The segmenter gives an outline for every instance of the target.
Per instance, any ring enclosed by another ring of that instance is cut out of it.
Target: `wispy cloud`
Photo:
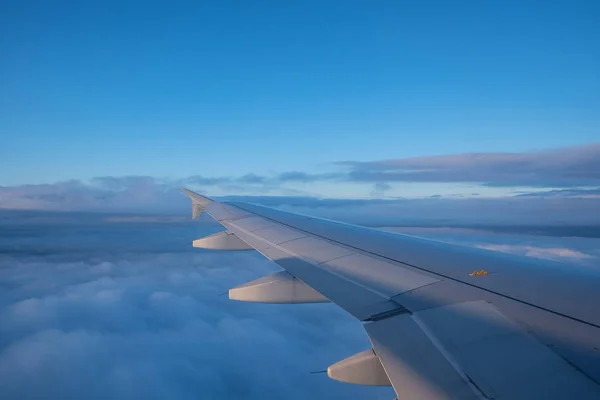
[[[75,180],[51,184],[33,185],[26,185],[10,187],[0,187],[0,208],[11,209],[30,209],[76,211],[105,211],[117,209],[125,210],[156,211],[166,211],[166,207],[170,208],[182,202],[176,187],[170,182],[165,182],[155,178],[142,176],[133,177],[108,177],[94,178],[89,183]],[[167,202],[171,202],[171,206],[167,206]]]
[[[593,144],[584,146],[526,153],[476,153],[397,159],[369,162],[344,161],[337,164],[349,168],[348,179],[359,182],[470,182],[490,186],[503,186],[554,187],[600,186],[600,144]]]
[[[589,198],[593,198],[600,197],[600,188],[596,188],[592,189],[557,189],[545,191],[543,190],[532,192],[523,193],[519,193],[518,196],[523,197],[570,197]]]
[[[249,195],[245,196],[226,196],[219,199],[234,201],[247,201],[323,217],[337,219],[353,223],[372,225],[404,224],[408,222],[447,224],[494,224],[507,225],[546,224],[587,225],[600,223],[600,197],[545,197],[535,196],[494,198],[472,197],[468,198],[454,197],[441,197],[410,199],[324,199],[302,196],[275,196]],[[179,192],[179,186],[144,178],[136,179],[118,180],[119,190],[75,181],[50,185],[29,185],[20,187],[0,188],[0,208],[24,210],[119,212],[182,214],[189,212],[189,200]]]
[[[337,172],[309,173],[298,171],[286,171],[268,177],[251,173],[237,177],[211,177],[196,175],[178,181],[182,183],[195,184],[206,187],[222,186],[231,188],[261,190],[266,193],[291,183],[336,182],[349,182],[379,185],[388,185],[395,182],[440,183],[469,183],[492,187],[512,187],[559,188],[575,190],[579,188],[600,187],[600,144],[592,144],[583,146],[541,151],[518,153],[475,153],[383,160],[370,162],[344,161],[332,164],[338,168]]]
[[[467,154],[365,162],[350,161],[337,163],[338,172],[309,173],[298,171],[289,171],[267,176],[250,173],[240,176],[213,176],[195,175],[183,178],[160,178],[148,176],[98,177],[87,181],[73,180],[48,184],[0,187],[0,208],[18,209],[170,212],[183,208],[186,201],[178,192],[179,187],[190,187],[204,193],[222,195],[231,194],[260,196],[260,201],[274,201],[263,196],[275,195],[293,197],[283,202],[311,202],[307,197],[322,197],[317,193],[310,191],[311,187],[326,188],[330,195],[336,193],[336,185],[362,184],[362,198],[383,198],[386,194],[391,202],[383,203],[407,217],[422,215],[434,209],[433,215],[439,215],[441,210],[449,210],[467,218],[474,213],[485,220],[489,213],[504,214],[510,219],[511,215],[529,217],[528,213],[539,214],[538,208],[557,213],[555,219],[571,220],[597,206],[600,198],[600,144],[540,152],[512,154],[506,153]],[[448,194],[426,193],[416,202],[389,196],[398,182],[468,182],[488,186],[503,186],[530,189],[513,192],[518,200],[509,197],[490,199],[473,192],[472,184],[465,193]],[[312,202],[310,207],[333,206],[333,201]],[[569,207],[574,211],[572,216],[565,211]],[[465,202],[451,202],[464,198]],[[476,196],[480,201],[471,201]],[[358,203],[343,203],[354,206]],[[374,206],[373,202],[364,205]]]

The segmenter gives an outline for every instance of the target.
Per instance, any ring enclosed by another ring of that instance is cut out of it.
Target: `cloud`
[[[370,162],[344,161],[336,164],[349,168],[348,179],[357,182],[470,182],[489,186],[512,187],[516,186],[539,187],[557,187],[600,186],[600,144],[591,144],[584,146],[525,153],[476,153],[396,159]]]
[[[266,182],[267,178],[263,176],[256,175],[256,174],[251,173],[242,176],[235,181],[242,183],[255,184],[262,184]]]
[[[556,261],[592,259],[594,257],[579,251],[567,248],[549,248],[529,246],[519,245],[499,245],[485,244],[476,246],[479,248],[495,251],[532,257],[536,258],[552,260]]]
[[[517,196],[524,197],[568,197],[591,198],[600,198],[600,188],[595,188],[593,189],[558,189],[546,191],[541,191],[521,193],[517,194]]]
[[[208,177],[197,175],[188,177],[184,181],[191,184],[196,184],[205,186],[228,185],[264,185],[273,187],[277,187],[282,184],[292,182],[308,183],[318,181],[340,178],[342,175],[338,173],[317,174],[313,174],[297,171],[288,171],[272,176],[264,176],[251,173],[238,177]]]
[[[334,211],[337,206],[363,207],[381,218],[423,219],[428,218],[478,220],[485,222],[506,218],[510,224],[517,220],[542,222],[546,218],[552,222],[579,223],[578,221],[598,222],[598,213],[592,210],[600,206],[600,144],[532,153],[486,153],[414,158],[369,162],[343,162],[346,171],[311,174],[299,171],[290,171],[268,176],[250,173],[238,177],[194,175],[186,178],[160,178],[148,176],[98,177],[86,181],[72,180],[50,184],[24,185],[0,188],[0,209],[115,212],[178,213],[190,206],[187,201],[179,192],[180,187],[189,187],[203,193],[224,195],[234,193],[241,197],[224,196],[229,199],[243,199],[264,204]],[[490,198],[472,192],[440,195],[428,193],[421,198],[408,199],[386,196],[397,181],[434,182],[474,182],[490,186],[517,186],[539,187],[540,190],[514,191],[514,196]],[[368,200],[356,200],[320,199],[320,195],[305,191],[310,183],[326,182],[334,193],[337,184],[359,183],[363,185],[364,193],[372,198]]]
[[[393,187],[392,186],[384,182],[378,182],[373,185],[373,189],[371,193],[371,196],[376,197],[382,197],[385,195],[385,191],[390,189]]]
[[[458,183],[470,183],[498,187],[529,187],[570,188],[592,186],[600,186],[600,143],[582,146],[561,148],[551,150],[517,153],[472,153],[383,160],[366,162],[352,161],[337,162],[332,164],[345,169],[341,171],[314,174],[298,171],[286,171],[273,176],[262,176],[251,174],[240,177],[211,178],[198,176],[188,178],[188,182],[211,186],[227,184],[258,184],[273,188],[290,183],[308,183],[325,181],[382,184],[393,182]]]
[[[324,199],[302,196],[250,196],[223,196],[216,199],[227,201],[245,201],[296,212],[353,223],[374,226],[417,224],[451,226],[496,224],[504,226],[517,225],[541,225],[588,226],[600,223],[600,197],[530,196],[495,198],[474,197],[466,198],[444,196],[419,199]],[[129,217],[140,219],[140,212],[157,217],[153,214],[189,215],[190,205],[189,200],[181,194],[177,186],[149,180],[134,181],[129,187],[123,181],[119,182],[120,191],[109,190],[104,187],[75,181],[50,185],[28,185],[20,187],[0,188],[0,208],[22,210],[39,210],[93,212],[116,212],[134,214]],[[8,218],[7,214],[0,213],[0,218]],[[57,217],[48,214],[47,218]]]
[[[568,237],[557,235],[540,236],[539,230],[531,232],[523,229],[511,231],[498,230],[493,227],[467,228],[435,227],[385,227],[384,230],[412,235],[462,245],[470,246],[488,250],[566,263],[583,265],[589,267],[598,268],[600,261],[600,236],[592,237]],[[569,232],[566,229],[563,233]]]
[[[293,305],[264,305],[235,302],[219,295],[230,288],[279,269],[256,253],[209,252],[191,248],[191,239],[216,232],[215,225],[173,222],[141,227],[136,222],[108,224],[93,220],[74,226],[52,223],[22,224],[18,236],[0,237],[0,391],[5,398],[118,399],[145,398],[151,399],[244,398],[252,399],[357,398],[392,398],[394,393],[388,388],[378,389],[341,384],[321,375],[309,375],[370,346],[361,324],[331,304]]]
[[[27,185],[8,187],[0,187],[0,208],[13,209],[32,209],[74,211],[92,210],[97,211],[125,210],[156,211],[165,211],[173,205],[183,204],[178,188],[170,182],[147,176],[134,176],[132,177],[105,177],[95,178],[88,182],[73,180],[51,184]],[[170,202],[171,206],[166,205]]]
[[[290,172],[285,172],[278,175],[273,180],[280,183],[294,182],[309,183],[318,181],[337,180],[341,179],[345,175],[338,173],[333,173],[311,174],[306,173],[297,171],[288,171]]]
[[[194,175],[189,177],[184,182],[188,184],[193,184],[203,186],[210,186],[228,184],[232,184],[232,179],[227,177],[206,177],[198,175]]]

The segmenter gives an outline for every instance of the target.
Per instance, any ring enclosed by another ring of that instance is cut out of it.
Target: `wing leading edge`
[[[600,317],[600,276],[566,271],[561,265],[538,262],[335,222],[244,203],[220,203],[183,188],[184,193],[192,200],[193,218],[205,211],[228,230],[219,238],[199,239],[205,243],[235,243],[229,246],[203,247],[225,250],[254,249],[286,270],[230,290],[230,298],[241,301],[292,303],[331,301],[362,321],[373,346],[372,350],[355,355],[330,367],[327,375],[343,382],[371,385],[391,384],[401,399],[600,399]],[[490,272],[484,276],[468,275],[479,268]]]

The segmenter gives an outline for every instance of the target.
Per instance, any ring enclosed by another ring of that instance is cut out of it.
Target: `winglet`
[[[194,192],[184,188],[182,188],[181,191],[192,200],[192,218],[195,219],[200,216],[203,211],[203,208],[212,202],[213,200]]]
[[[182,188],[181,191],[192,200],[193,204],[198,204],[204,207],[214,201],[211,199],[194,192],[184,188]]]

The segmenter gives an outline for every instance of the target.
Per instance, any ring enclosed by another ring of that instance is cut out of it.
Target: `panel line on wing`
[[[442,355],[446,359],[450,365],[465,382],[478,398],[484,400],[490,400],[490,397],[486,396],[477,385],[475,385],[471,378],[462,370],[458,363],[450,353],[446,350],[438,339],[422,321],[415,315],[411,313],[410,317],[419,327],[434,346]]]
[[[443,282],[444,281],[437,281],[431,282],[418,287],[416,287],[412,289],[397,293],[391,296],[392,299],[397,296],[410,294],[410,293],[423,288]]]
[[[257,215],[255,214],[245,214],[245,215],[234,217],[229,217],[221,219],[217,219],[218,222],[230,222],[237,221]]]
[[[304,235],[304,236],[296,238],[290,239],[286,241],[279,243],[278,244],[278,245],[285,244],[292,242],[296,240],[302,239],[307,237],[307,235]]]
[[[339,256],[332,259],[321,262],[319,262],[319,265],[323,265],[332,261],[338,260],[344,258],[353,256],[359,253],[352,253],[350,254],[344,254]]]
[[[332,239],[286,223],[269,217],[264,216],[253,211],[248,210],[237,204],[233,207],[238,207],[244,211],[249,212],[255,215],[306,233],[312,236],[327,240],[346,247],[355,249],[361,252],[392,261],[434,275],[450,280],[478,289],[500,296],[504,298],[548,312],[574,321],[598,328],[600,328],[600,325],[599,325],[541,306],[499,292],[464,281],[448,275],[433,271],[386,256]]]
[[[383,313],[374,314],[368,318],[362,321],[363,322],[374,322],[379,321],[396,316],[397,315],[406,313],[410,313],[410,311],[400,305],[398,308],[389,311],[381,312]]]
[[[323,268],[318,264],[315,263],[308,260],[304,257],[280,246],[266,240],[262,238],[254,233],[247,230],[241,227],[236,226],[235,228],[240,230],[246,234],[251,236],[256,239],[264,242],[269,243],[270,247],[271,247],[290,255],[291,256],[300,259],[317,268],[328,273],[336,276],[344,280],[364,289],[381,297],[386,300],[391,300],[387,295],[380,292],[364,285],[349,278],[341,275],[331,270]],[[293,274],[292,275],[299,279],[301,279]],[[256,250],[262,253],[260,249]],[[266,254],[265,257],[269,258]]]

